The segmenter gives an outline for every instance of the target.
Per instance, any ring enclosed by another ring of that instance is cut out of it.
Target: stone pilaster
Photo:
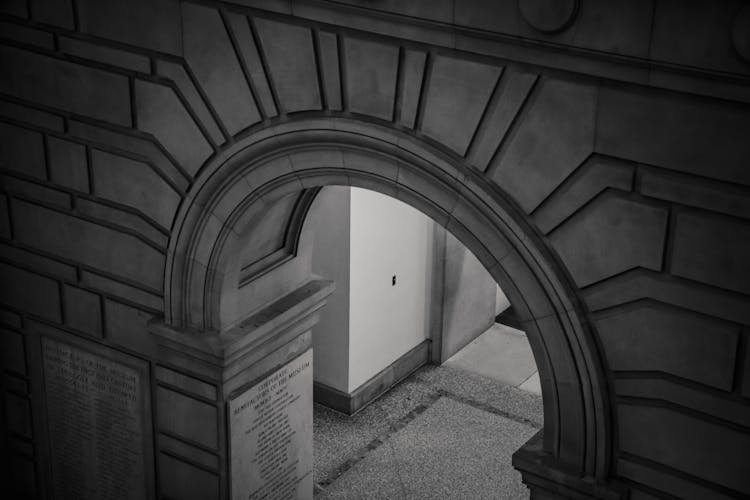
[[[176,498],[248,498],[257,488],[265,488],[256,494],[295,489],[297,498],[312,498],[312,327],[317,323],[319,312],[334,289],[333,281],[312,280],[255,313],[227,332],[209,333],[174,329],[162,323],[154,323],[149,326],[159,346],[155,404],[160,483],[159,489],[164,496]]]

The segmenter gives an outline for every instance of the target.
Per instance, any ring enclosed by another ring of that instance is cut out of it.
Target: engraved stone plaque
[[[111,357],[103,357],[65,342],[42,337],[42,350],[51,453],[54,498],[58,500],[71,499],[115,500],[149,498],[153,496],[149,486],[150,473],[146,469],[151,463],[147,460],[144,430],[144,405],[148,398],[147,389],[142,380],[141,371],[132,366],[112,360],[126,355],[113,352]],[[107,348],[96,346],[99,350]]]
[[[277,499],[313,499],[313,437],[312,419],[313,397],[312,354],[311,349],[265,378],[229,402],[231,461],[231,487],[233,500]]]

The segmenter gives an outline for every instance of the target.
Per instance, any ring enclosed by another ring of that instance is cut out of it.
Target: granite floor
[[[526,391],[541,394],[539,376],[530,346],[524,332],[511,327],[495,323],[493,326],[445,362],[444,366],[462,369],[482,375],[502,383],[516,387]]]
[[[513,499],[528,498],[528,492],[511,464],[511,454],[542,427],[542,396],[519,388],[531,375],[513,385],[499,380],[469,362],[475,354],[461,356],[462,362],[421,368],[385,395],[353,416],[346,416],[318,405],[314,409],[315,469],[315,492],[318,499],[356,499],[360,498],[407,499],[469,498],[474,499]],[[495,350],[496,356],[481,363],[513,363],[529,367],[517,358],[530,355],[530,350],[499,348],[503,346],[502,336],[516,333],[505,331],[494,331],[484,345]],[[520,380],[525,375],[517,374],[513,380]],[[487,352],[479,350],[484,358]]]

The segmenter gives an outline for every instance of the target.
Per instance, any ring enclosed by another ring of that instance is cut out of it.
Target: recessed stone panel
[[[731,31],[734,18],[743,2],[737,0],[721,2],[704,1],[696,2],[686,2],[678,0],[660,0],[655,2],[650,57],[656,60],[693,67],[699,67],[728,72],[750,74],[750,66],[738,56],[732,44]]]
[[[160,430],[166,431],[209,448],[218,449],[218,421],[217,410],[215,406],[160,386],[157,390],[157,415]],[[183,418],[186,415],[191,415],[190,419]]]
[[[63,119],[58,115],[39,110],[31,107],[11,102],[0,100],[0,115],[22,122],[36,125],[40,127],[53,130],[59,132],[63,132]]]
[[[213,151],[207,140],[171,88],[136,79],[135,89],[138,124],[138,128],[146,132],[152,133],[190,175],[194,175],[203,163]],[[237,107],[242,107],[241,101],[237,101]]]
[[[9,477],[16,480],[13,487],[18,488],[18,492],[22,495],[28,495],[24,498],[38,498],[37,487],[36,465],[33,459],[30,460],[28,452],[23,454],[15,455],[11,461]],[[19,440],[15,442],[23,442]]]
[[[709,180],[662,169],[642,168],[640,179],[640,192],[647,196],[658,198],[696,207],[704,208],[734,216],[738,216],[750,219],[750,189],[743,187],[722,182]]]
[[[54,50],[54,43],[52,34],[48,32],[30,28],[15,23],[0,21],[0,33],[6,38],[26,44],[35,45],[50,50]]]
[[[17,332],[0,328],[0,335],[2,338],[2,359],[4,369],[23,375],[26,375],[26,351],[24,343],[24,336]]]
[[[166,229],[159,226],[157,222],[147,218],[147,215],[133,213],[126,207],[120,207],[116,208],[108,204],[88,199],[76,198],[76,210],[82,214],[135,231],[159,247],[166,249],[168,242],[168,234],[165,234]]]
[[[339,41],[335,33],[323,32],[317,32],[317,37],[319,52],[320,70],[328,109],[335,110],[342,110],[342,88],[340,76],[339,51],[338,48]]]
[[[61,51],[75,56],[100,62],[105,64],[117,66],[134,71],[149,74],[151,66],[150,59],[146,56],[108,47],[93,43],[86,42],[76,39],[64,37],[60,37],[58,43]]]
[[[620,447],[622,451],[656,462],[713,483],[732,489],[745,495],[750,494],[750,477],[747,473],[747,454],[750,449],[750,435],[733,428],[693,417],[667,408],[638,406],[620,404],[617,408]]]
[[[155,310],[163,310],[163,300],[162,296],[153,292],[149,292],[128,284],[97,274],[84,270],[80,274],[81,282],[90,287],[104,292],[113,296],[125,299],[130,302],[148,309]]]
[[[645,298],[652,298],[656,300],[750,326],[750,310],[747,306],[747,297],[741,294],[727,292],[712,286],[702,286],[695,282],[640,268],[633,270],[591,287],[584,294],[585,300],[591,310],[595,311]]]
[[[3,382],[6,389],[7,390],[16,394],[29,395],[29,383],[18,375],[6,372]],[[29,449],[30,452],[33,449],[30,443],[12,443],[14,449]]]
[[[277,94],[283,111],[287,113],[306,110],[321,109],[321,103],[319,85],[311,32],[309,28],[285,24],[275,21],[259,18],[254,20],[269,69],[271,83]]]
[[[634,173],[634,164],[605,157],[593,155],[574,173],[548,198],[533,212],[533,220],[544,234],[550,231],[557,225],[605,189],[609,187],[617,188],[624,191],[630,190]]]
[[[173,159],[167,156],[163,149],[152,139],[132,134],[99,127],[75,120],[69,120],[69,132],[71,136],[77,137],[116,148],[148,159],[175,188],[184,192],[187,188],[189,181],[183,171],[178,170]]]
[[[165,455],[178,456],[185,462],[191,464],[195,464],[213,470],[217,470],[220,468],[219,457],[215,454],[194,446],[183,441],[161,433],[159,437],[159,442],[160,448]],[[165,493],[169,492],[174,486],[166,483],[172,482],[167,479],[163,479],[164,484],[162,487]],[[163,478],[166,472],[163,469],[160,471]],[[184,494],[176,498],[185,498]]]
[[[21,396],[8,391],[4,391],[4,397],[5,423],[10,431],[26,438],[32,438],[32,425],[30,401],[27,397]]]
[[[230,134],[234,134],[261,120],[244,74],[219,12],[206,6],[189,3],[183,3],[182,10],[184,33],[185,55],[197,78]]]
[[[148,322],[152,320],[154,315],[133,306],[105,298],[105,324],[106,330],[105,337],[115,344],[144,353],[153,352],[154,346],[152,337],[148,330]]]
[[[48,137],[48,142],[49,166],[51,179],[54,183],[80,191],[85,192],[89,192],[89,183],[86,154],[86,149],[83,145],[54,137]]]
[[[596,1],[582,1],[573,31],[572,44],[578,47],[642,58],[647,58],[651,33],[653,6],[654,0],[635,0],[624,2],[617,0],[598,0]]]
[[[706,391],[704,386],[699,384],[686,384],[684,380],[670,377],[648,376],[634,378],[624,377],[614,377],[614,391],[619,397],[640,398],[665,401],[708,414],[739,425],[743,425],[750,420],[750,407],[740,398],[729,397],[721,391]]]
[[[0,3],[0,12],[1,12],[24,18],[28,17],[28,13],[27,2],[24,0],[8,0]]]
[[[667,219],[667,209],[612,195],[604,195],[578,212],[550,235],[550,240],[578,285],[585,286],[626,270],[639,267],[660,271]]]
[[[347,37],[344,41],[346,87],[347,103],[348,109],[353,112],[371,115],[386,120],[392,120],[393,114],[399,58],[399,46],[382,44],[378,42]]]
[[[437,55],[433,59],[431,72],[425,91],[426,95],[421,126],[422,132],[461,155],[465,153],[471,139],[478,125],[502,68],[477,62]]]
[[[23,180],[13,176],[4,175],[0,174],[0,183],[8,192],[11,196],[25,198],[30,198],[36,201],[51,205],[56,205],[64,209],[69,209],[71,206],[71,199],[68,193],[55,189],[47,187],[40,183]]]
[[[675,475],[660,468],[655,468],[642,463],[621,458],[616,461],[616,469],[619,476],[647,486],[652,486],[673,498],[678,498],[688,500],[703,500],[709,498],[713,500],[731,500],[737,497],[721,493],[709,485],[698,483],[685,476]],[[634,489],[630,489],[629,500],[659,500],[664,498],[645,493]]]
[[[601,89],[597,117],[597,131],[596,146],[597,152],[712,178],[750,185],[750,172],[746,160],[750,155],[750,145],[746,131],[750,129],[750,105],[711,100],[660,90],[603,85]]]
[[[513,197],[525,211],[530,212],[588,157],[593,149],[596,106],[598,89],[592,83],[544,78],[534,88],[534,93],[518,118],[518,125],[511,133],[490,169],[494,169],[493,181]]]
[[[7,46],[0,46],[0,67],[9,69],[0,73],[0,91],[10,95],[74,113],[129,127],[131,125],[129,84],[125,76]]]
[[[207,383],[195,378],[158,365],[155,371],[157,379],[161,382],[177,387],[184,391],[194,394],[207,399],[215,400],[217,395],[215,386]]]
[[[60,278],[71,281],[75,281],[77,276],[75,267],[56,260],[44,256],[27,250],[11,244],[4,244],[0,243],[0,257],[14,264],[18,263],[23,267],[33,269],[38,272],[50,275],[55,278]]]
[[[190,77],[188,75],[183,65],[173,62],[161,60],[157,60],[156,65],[158,73],[172,80],[177,87],[196,115],[201,124],[205,127],[206,131],[216,144],[221,144],[225,141],[223,134],[214,118]]]
[[[72,0],[36,0],[30,4],[31,15],[34,20],[42,23],[54,25],[69,29],[74,29],[74,25]]]
[[[3,194],[0,194],[0,238],[5,238],[9,239],[12,237],[11,232],[10,219],[9,215],[8,202],[9,201],[7,195]]]
[[[180,26],[180,13],[178,0],[110,0],[106,1],[96,0],[76,0],[76,4],[80,27],[82,32],[108,39],[176,55],[182,55],[182,40]]]
[[[0,307],[0,324],[20,329],[21,327],[21,318],[18,314],[8,310],[6,308]]]
[[[49,320],[59,322],[61,318],[60,313],[60,300],[57,282],[46,277],[0,262],[0,276],[2,276],[2,286],[0,286],[0,302],[28,313],[40,316]]]
[[[659,371],[728,391],[732,389],[739,330],[736,326],[683,310],[652,302],[648,302],[609,312],[596,318],[597,329],[607,357],[609,368],[616,371]]]
[[[218,475],[210,472],[206,469],[197,467],[184,460],[180,460],[169,455],[162,453],[159,457],[161,490],[166,498],[171,498],[185,500],[211,500],[221,498],[219,487],[220,483]]]
[[[43,336],[41,345],[44,373],[47,417],[50,427],[51,488],[56,499],[135,499],[153,498],[153,461],[151,456],[149,416],[150,402],[145,363],[108,349],[92,345],[86,347]]]
[[[99,296],[95,294],[74,286],[68,285],[64,285],[65,316],[66,324],[79,330],[95,336],[102,336],[102,331],[101,304]]]
[[[243,60],[247,70],[249,77],[253,84],[260,106],[262,106],[266,116],[271,117],[278,115],[278,113],[258,50],[255,40],[251,31],[249,19],[244,15],[233,13],[227,13],[227,18],[237,41],[237,48],[240,56]]]
[[[16,171],[26,175],[44,179],[46,175],[43,140],[42,134],[31,130],[0,122],[0,168]]]
[[[13,205],[13,227],[18,241],[36,248],[139,282],[156,290],[160,290],[163,285],[162,275],[165,255],[134,236],[60,212],[18,200]]]
[[[123,157],[92,149],[93,177],[94,193],[98,196],[132,207],[142,212],[166,229],[170,228],[181,198],[149,165]]]
[[[313,491],[312,405],[313,401],[312,349],[304,353],[229,401],[229,417],[231,476],[231,499],[236,500],[251,498],[311,498]]]
[[[492,102],[474,143],[468,159],[471,164],[484,171],[492,158],[514,119],[538,78],[537,74],[506,68],[498,89],[499,96]]]
[[[409,128],[414,128],[421,93],[426,59],[426,53],[407,49],[404,50],[401,72],[400,103],[400,110],[399,123]]]
[[[675,226],[671,268],[673,274],[750,295],[750,229],[750,223],[732,218],[691,211],[686,211],[675,214]]]

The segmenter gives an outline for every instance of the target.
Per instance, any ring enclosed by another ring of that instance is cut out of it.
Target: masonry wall
[[[0,3],[0,175],[0,255],[4,414],[15,479],[30,496],[45,494],[46,434],[40,400],[39,336],[48,332],[75,336],[147,361],[155,406],[157,489],[167,496],[209,498],[218,491],[218,436],[157,418],[162,406],[175,403],[203,407],[209,420],[221,415],[210,385],[154,363],[146,323],[164,311],[163,275],[166,250],[176,210],[200,167],[240,135],[300,116],[345,117],[411,134],[454,162],[469,164],[511,199],[549,245],[572,282],[605,356],[616,436],[612,473],[632,489],[631,498],[677,497],[724,498],[750,495],[747,457],[750,453],[750,260],[750,105],[747,7],[741,1],[583,1],[569,27],[548,35],[523,18],[516,2],[383,3],[377,16],[365,7],[342,8],[326,2],[294,2],[263,2],[214,3],[86,0],[51,2],[12,0]],[[194,478],[193,489],[177,491],[182,473]]]

